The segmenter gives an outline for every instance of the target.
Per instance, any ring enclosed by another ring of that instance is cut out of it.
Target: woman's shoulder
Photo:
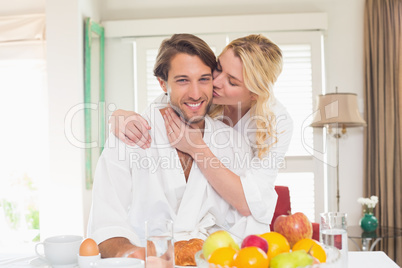
[[[214,119],[206,115],[205,119],[206,125],[205,129],[204,138],[210,148],[216,150],[233,150],[233,152],[238,153],[250,155],[251,151],[250,145],[248,139],[243,135],[231,127],[227,125],[218,119]],[[206,132],[210,132],[207,135]]]
[[[279,100],[275,99],[272,103],[271,110],[275,119],[277,126],[277,128],[293,128],[293,120],[286,108]],[[254,119],[255,109],[255,107],[252,107],[241,119],[234,127],[234,129],[240,132],[244,131],[244,129],[257,129],[255,117]],[[249,133],[249,131],[246,132]]]
[[[288,141],[292,135],[293,131],[293,120],[286,108],[279,100],[275,99],[272,103],[271,110],[273,112],[273,116],[275,116],[276,127],[276,131],[278,138],[278,143],[288,143]],[[254,112],[254,108],[251,108],[242,118],[234,128],[248,138],[251,144],[256,144],[256,134],[258,131],[255,118],[253,116]],[[267,143],[272,143],[273,141],[270,137],[267,141]],[[253,148],[253,151],[257,152],[257,149]]]
[[[204,118],[206,119],[206,123],[211,125],[210,130],[213,134],[215,136],[220,138],[221,139],[226,139],[229,137],[233,137],[241,139],[245,139],[244,135],[235,129],[236,128],[231,127],[224,123],[220,120],[216,118],[212,118],[208,115]]]
[[[286,107],[279,100],[275,98],[274,102],[273,100],[272,108],[271,108],[273,113],[277,116],[279,115],[283,115],[285,114],[290,116],[290,115]]]
[[[290,114],[287,109],[279,100],[275,99],[275,101],[272,107],[272,110],[275,116],[277,127],[277,129],[284,128],[289,128],[293,129],[293,120]]]

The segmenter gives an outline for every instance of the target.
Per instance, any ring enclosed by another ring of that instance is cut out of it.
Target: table
[[[348,256],[349,268],[362,268],[360,267],[369,268],[398,268],[399,266],[392,260],[382,251],[366,251],[368,252],[360,251],[349,251]],[[5,268],[38,268],[38,266],[34,266],[30,265],[30,262],[37,258],[33,255],[9,254],[0,254],[0,267]],[[12,261],[10,258],[18,258]]]
[[[347,233],[348,233],[348,237],[354,244],[358,249],[364,251],[369,251],[367,250],[373,251],[374,247],[384,238],[394,238],[402,236],[402,229],[392,227],[380,226],[376,229],[378,230],[368,233],[363,231],[360,226],[356,225],[357,226],[348,226]],[[360,247],[354,239],[362,239],[362,247]],[[373,239],[373,242],[370,247],[370,243]]]
[[[348,253],[348,267],[351,268],[362,268],[360,267],[369,268],[398,268],[399,266],[383,252],[381,251],[351,251],[349,252]]]

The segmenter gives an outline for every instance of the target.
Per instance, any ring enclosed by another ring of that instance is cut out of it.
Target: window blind
[[[153,102],[157,96],[159,96],[162,92],[160,85],[156,78],[153,74],[153,70],[158,51],[157,49],[149,49],[147,50],[146,51],[146,55],[147,85],[147,106]]]
[[[313,106],[312,74],[311,51],[311,46],[307,44],[295,44],[293,45],[279,45],[283,53],[283,70],[274,87],[274,93],[276,97],[287,109],[294,121],[293,136],[287,155],[290,156],[308,156],[309,154],[304,148],[301,140],[303,130],[304,132],[304,140],[309,144],[313,144],[313,129],[311,128],[302,129],[303,122],[312,114]]]
[[[314,188],[314,172],[296,172],[294,173],[279,173],[276,181],[275,185],[287,186],[289,189],[291,201],[291,210],[292,214],[298,212],[302,212],[308,217],[311,222],[315,222],[315,207],[314,203],[315,199]]]

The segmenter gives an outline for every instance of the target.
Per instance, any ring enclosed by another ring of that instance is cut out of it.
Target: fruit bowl
[[[334,247],[324,246],[327,256],[327,260],[325,263],[315,264],[311,266],[305,267],[308,268],[340,268],[342,267],[341,262],[341,255],[340,251],[336,248]],[[208,263],[204,258],[202,251],[198,251],[195,255],[195,259],[198,268],[219,268],[222,266],[218,266],[213,264]]]

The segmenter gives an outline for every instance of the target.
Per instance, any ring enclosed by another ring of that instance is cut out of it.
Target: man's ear
[[[166,81],[165,81],[162,79],[158,77],[157,79],[161,87],[166,94],[167,90]]]

